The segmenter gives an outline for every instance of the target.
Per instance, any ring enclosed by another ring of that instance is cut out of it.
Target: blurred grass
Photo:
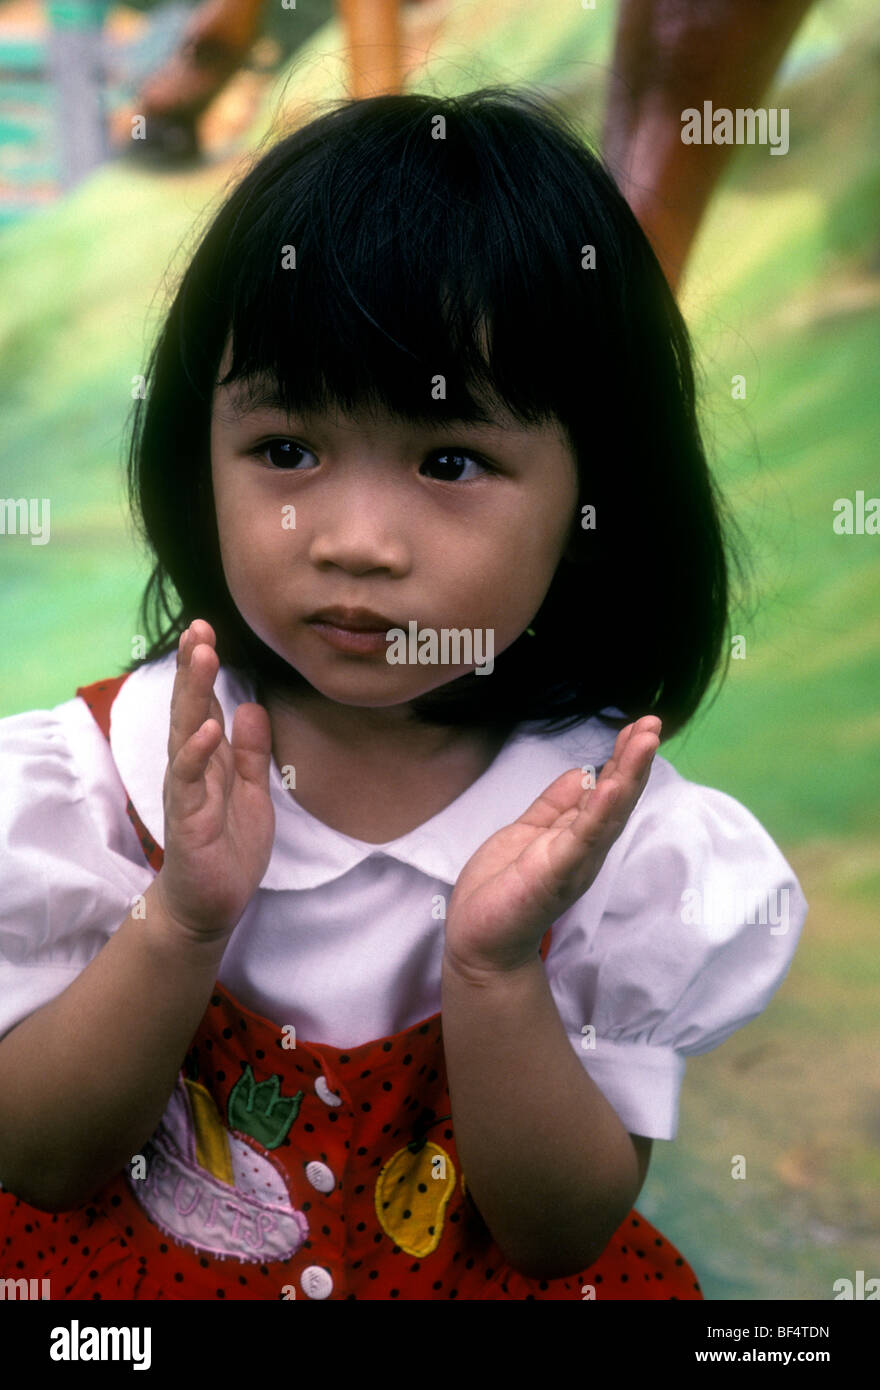
[[[703,419],[713,467],[746,537],[753,567],[754,603],[740,610],[733,630],[746,637],[746,659],[733,661],[721,696],[663,751],[687,777],[727,791],[748,806],[787,851],[812,907],[791,974],[766,1013],[721,1048],[688,1064],[677,1143],[657,1146],[639,1206],[692,1259],[708,1298],[830,1299],[833,1279],[877,1267],[876,1231],[880,1226],[880,1106],[876,926],[880,889],[876,783],[880,764],[880,537],[834,535],[834,499],[879,494],[877,348],[880,338],[880,98],[880,20],[863,0],[824,0],[809,15],[765,104],[791,108],[791,152],[774,158],[765,147],[740,150],[703,226],[681,299],[698,351]],[[31,547],[27,537],[5,537],[0,550],[5,640],[0,679],[0,717],[69,699],[76,685],[117,673],[132,655],[137,601],[149,571],[124,512],[120,447],[134,377],[142,372],[164,298],[239,162],[232,157],[188,174],[154,175],[123,161],[108,165],[67,199],[0,235],[0,431],[0,494],[51,499],[51,544]],[[587,138],[597,142],[613,34],[613,6],[536,11],[529,3],[469,0],[453,9],[432,44],[429,66],[408,82],[414,90],[465,91],[488,82],[547,84],[569,100]],[[280,113],[289,120],[345,93],[336,23],[316,33],[277,82],[239,153],[266,133]],[[731,1155],[747,1156],[747,1181],[730,1177]],[[746,400],[731,398],[731,379],[746,377]]]

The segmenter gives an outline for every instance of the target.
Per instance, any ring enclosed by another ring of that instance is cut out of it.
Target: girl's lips
[[[370,655],[387,650],[386,630],[357,630],[349,629],[324,621],[311,620],[309,624],[325,642],[336,649],[344,652]]]
[[[341,605],[334,605],[319,610],[312,614],[309,620],[323,623],[347,630],[360,631],[384,631],[399,625],[397,620],[365,607],[348,607]]]

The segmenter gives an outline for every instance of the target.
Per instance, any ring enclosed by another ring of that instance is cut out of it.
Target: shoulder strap
[[[76,695],[84,700],[109,744],[110,738],[110,711],[115,698],[130,673],[124,673],[116,677],[99,681],[76,688]],[[130,798],[126,792],[126,811],[137,835],[148,864],[157,872],[161,869],[164,858],[163,850],[150,835],[137,815]]]

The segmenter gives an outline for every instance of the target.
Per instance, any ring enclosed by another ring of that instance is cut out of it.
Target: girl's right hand
[[[272,736],[268,713],[261,704],[245,703],[236,707],[230,743],[225,736],[223,711],[212,688],[219,668],[213,628],[206,621],[196,619],[182,636],[178,648],[178,667],[172,695],[167,766],[163,790],[165,839],[163,864],[155,882],[162,905],[175,928],[192,939],[218,941],[230,936],[266,872],[274,840],[275,816],[269,789],[269,767],[272,754]]]

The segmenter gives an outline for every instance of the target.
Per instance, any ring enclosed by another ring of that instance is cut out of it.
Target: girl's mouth
[[[337,650],[349,653],[372,655],[387,650],[387,639],[385,630],[357,630],[345,628],[328,622],[311,620],[308,624],[324,641]]]

